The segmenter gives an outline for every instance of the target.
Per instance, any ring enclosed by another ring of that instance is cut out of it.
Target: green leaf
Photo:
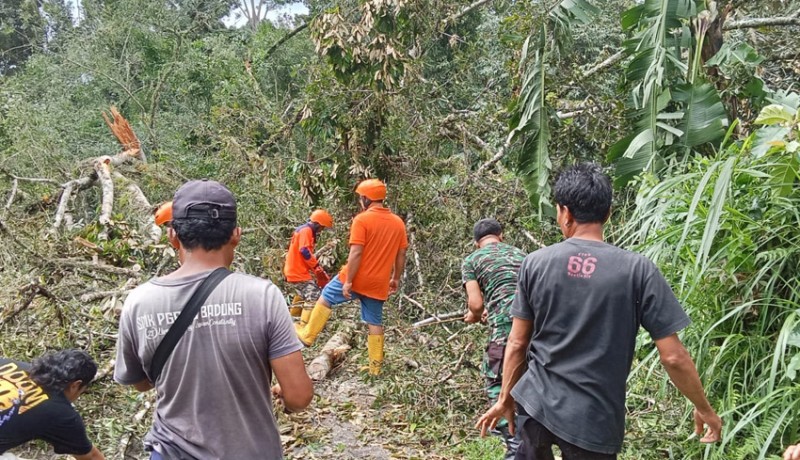
[[[624,153],[623,156],[625,158],[631,159],[645,146],[652,143],[654,140],[654,134],[652,130],[648,128],[644,130],[634,137],[631,141]]]
[[[760,157],[766,154],[769,150],[773,148],[776,142],[784,142],[790,131],[790,128],[779,126],[767,126],[757,130],[754,137],[751,153],[757,157]]]
[[[621,19],[621,25],[624,31],[630,30],[636,26],[642,18],[644,11],[644,5],[640,4],[627,10],[622,14]]]
[[[779,161],[772,166],[770,184],[775,194],[779,197],[786,198],[793,192],[795,182],[798,178],[798,167],[800,167],[796,156],[789,156],[787,161]]]
[[[583,24],[591,22],[592,17],[600,11],[597,8],[585,0],[563,0],[558,9],[568,12],[574,19]]]
[[[551,207],[549,203],[550,192],[549,177],[552,166],[549,156],[549,150],[550,132],[549,128],[550,110],[547,105],[545,87],[546,65],[546,55],[537,49],[524,77],[524,83],[520,93],[520,108],[522,114],[517,125],[510,135],[514,136],[518,133],[524,134],[526,138],[519,156],[517,167],[517,171],[522,178],[532,204],[540,214],[548,214]]]
[[[755,121],[756,124],[771,125],[790,123],[793,121],[794,116],[785,106],[776,104],[770,104],[762,109]]]
[[[687,84],[676,87],[673,94],[676,101],[683,103],[685,115],[680,126],[684,134],[680,141],[686,146],[693,147],[719,139],[725,135],[725,128],[728,124],[727,115],[716,88],[709,83],[693,84]]]
[[[736,157],[730,157],[724,164],[721,169],[715,185],[708,213],[704,230],[696,260],[696,266],[706,266],[711,248],[720,228],[720,221],[731,183],[731,179]]]

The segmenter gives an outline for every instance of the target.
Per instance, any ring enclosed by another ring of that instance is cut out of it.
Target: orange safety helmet
[[[329,228],[333,227],[333,219],[331,215],[325,210],[321,209],[317,209],[311,213],[309,220],[318,224],[324,227]]]
[[[385,183],[378,179],[368,179],[363,181],[356,187],[356,193],[373,201],[380,201],[386,199],[386,187]]]
[[[173,217],[172,210],[172,201],[164,203],[155,211],[155,225],[162,225],[166,223],[171,222]]]

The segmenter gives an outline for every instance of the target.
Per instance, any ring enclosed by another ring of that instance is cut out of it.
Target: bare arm
[[[132,385],[136,390],[140,392],[144,392],[154,388],[153,384],[147,379],[137,382]]]
[[[495,428],[500,419],[505,417],[508,422],[511,434],[515,433],[514,417],[515,413],[515,401],[511,395],[511,391],[524,373],[526,368],[526,361],[525,357],[530,341],[533,330],[533,321],[514,317],[511,332],[508,338],[504,358],[502,387],[496,404],[491,408],[477,421],[476,428],[481,428],[481,436],[485,436],[487,431]]]
[[[305,409],[311,402],[313,395],[313,385],[306,371],[301,352],[297,351],[281,357],[270,360],[270,365],[274,373],[280,387],[280,393],[286,410],[290,412],[296,412]]]
[[[364,247],[363,245],[351,245],[350,248],[347,264],[347,276],[346,283],[352,284],[360,267],[360,264]]]
[[[77,460],[105,460],[104,455],[98,450],[96,446],[93,446],[91,451],[84,455],[72,455]]]
[[[364,246],[362,245],[354,245],[350,245],[350,250],[347,263],[347,278],[344,283],[342,289],[342,295],[347,299],[351,299],[351,292],[352,284],[360,267],[361,260]]]
[[[484,302],[483,295],[478,282],[474,280],[471,280],[466,282],[464,286],[467,294],[467,301],[468,309],[476,319],[479,319],[483,313],[484,309]]]
[[[399,288],[400,283],[400,279],[404,271],[406,262],[406,255],[407,249],[403,248],[398,250],[395,260],[393,268],[393,275],[390,281],[390,294],[397,292]]]
[[[703,435],[703,423],[709,426],[701,442],[715,442],[721,440],[721,420],[709,403],[705,395],[703,387],[694,363],[691,357],[676,334],[672,334],[655,342],[661,361],[671,380],[682,394],[686,396],[695,406],[694,416],[695,420],[695,432],[699,435]]]

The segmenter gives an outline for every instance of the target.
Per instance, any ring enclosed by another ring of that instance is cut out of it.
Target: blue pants
[[[361,319],[368,324],[378,326],[382,326],[382,309],[384,301],[368,297],[351,291],[351,295],[352,299],[345,298],[342,293],[343,284],[337,274],[326,286],[322,292],[321,296],[332,308],[337,305],[358,298],[361,304]]]

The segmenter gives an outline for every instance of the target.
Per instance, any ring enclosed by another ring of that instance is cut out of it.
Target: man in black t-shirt
[[[86,352],[74,349],[48,353],[29,364],[0,358],[0,454],[34,439],[41,439],[51,444],[56,454],[70,454],[78,460],[104,460],[104,456],[88,439],[83,421],[71,404],[85,391],[96,374],[97,365]]]
[[[497,403],[477,421],[483,435],[503,417],[513,422],[516,408],[522,443],[517,459],[553,460],[552,444],[560,446],[563,459],[598,460],[614,459],[621,448],[624,435],[626,380],[632,364],[637,333],[641,325],[654,341],[663,365],[674,384],[694,405],[695,432],[702,436],[704,424],[708,428],[700,442],[719,441],[722,422],[707,400],[693,361],[677,336],[690,322],[666,281],[652,262],[640,255],[619,249],[603,241],[603,224],[609,218],[612,194],[610,181],[597,164],[583,164],[570,168],[561,174],[556,184],[557,222],[566,240],[528,255],[520,268],[518,287],[511,310],[513,321],[504,359],[502,390]]]

